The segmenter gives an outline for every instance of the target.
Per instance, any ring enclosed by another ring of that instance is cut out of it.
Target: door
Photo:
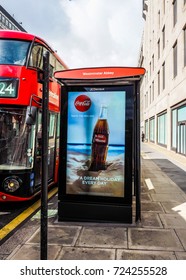
[[[49,112],[49,124],[48,153],[48,181],[50,182],[54,181],[55,161],[55,157],[56,133],[57,123],[56,125],[57,119],[57,115],[53,113]],[[38,113],[37,123],[36,142],[36,148],[35,167],[35,183],[36,187],[40,185],[41,183],[41,178],[42,160],[42,156],[41,151],[42,151],[41,147],[42,143],[42,113],[41,109]]]
[[[48,153],[48,180],[50,181],[54,181],[55,161],[55,152],[56,138],[57,120],[57,115],[53,113],[49,113],[49,136]]]
[[[186,121],[182,121],[184,122],[179,122],[178,125],[178,140],[177,151],[178,153],[186,155]]]
[[[36,140],[35,163],[35,186],[38,187],[41,183],[41,179],[42,157],[41,151],[42,139],[42,113],[40,109],[38,112],[37,123]]]

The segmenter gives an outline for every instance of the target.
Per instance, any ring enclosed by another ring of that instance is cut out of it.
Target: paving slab
[[[74,246],[75,243],[80,233],[81,227],[79,226],[49,226],[48,229],[48,244],[54,244],[66,246]],[[27,243],[40,243],[40,229],[38,229],[36,233],[29,239]]]
[[[171,215],[171,213],[175,214],[177,211],[177,209],[176,211],[177,207],[181,207],[179,206],[183,204],[176,201],[170,201],[168,202],[161,202],[161,204],[165,212],[166,213],[170,213]]]
[[[168,176],[161,171],[160,169],[158,170],[157,166],[153,166],[152,167],[148,167],[144,168],[146,169],[143,174],[144,176],[144,178],[151,178],[151,180],[167,180],[167,179],[169,180]]]
[[[141,210],[143,214],[143,212],[164,213],[164,210],[160,202],[152,202],[144,201],[141,206]]]
[[[92,227],[84,227],[79,238],[78,237],[77,246],[91,247],[95,248],[97,247],[108,248],[127,248],[127,232],[126,228],[120,227],[111,227],[101,226],[96,228]]]
[[[164,194],[163,193],[159,194],[150,194],[152,198],[152,201],[165,202],[171,202],[184,203],[185,201],[185,197],[183,197],[183,195],[179,193],[168,193]]]
[[[186,202],[183,203],[178,205],[173,208],[173,211],[176,211],[174,212],[180,215],[178,216],[181,216],[184,220],[186,223]]]
[[[186,229],[177,229],[175,230],[178,236],[178,237],[180,240],[182,244],[186,251]]]
[[[147,193],[148,191],[148,189],[144,183],[144,186],[142,181],[141,183],[141,193]]]
[[[186,252],[175,252],[177,260],[186,260]]]
[[[182,190],[177,187],[178,186],[169,185],[169,187],[164,187],[162,183],[161,187],[160,185],[156,185],[154,183],[155,187],[155,190],[154,188],[155,193],[160,194],[167,194],[171,193],[174,194],[178,194],[182,195]]]
[[[114,260],[115,258],[115,249],[104,249],[98,248],[100,249],[94,248],[85,248],[79,247],[81,248],[75,247],[63,247],[60,253],[57,258],[57,260]]]
[[[133,228],[129,228],[128,231],[128,241],[129,249],[150,250],[174,251],[182,251],[184,250],[182,245],[174,231],[175,230],[163,229],[151,229],[137,228],[139,229]]]
[[[13,260],[40,260],[40,246],[36,244],[26,244],[22,246],[18,246],[16,250],[10,255],[8,259]],[[48,259],[51,260],[55,260],[61,249],[61,246],[55,245],[48,245]]]
[[[171,162],[167,159],[153,159],[153,160],[161,169],[164,172],[170,177],[172,181],[176,183],[182,190],[186,192],[186,183],[185,185],[186,179],[186,172]]]
[[[165,175],[161,175],[164,173],[160,172],[159,173],[158,175],[160,175],[156,177],[150,178],[154,185],[155,184],[160,185],[160,186],[162,185],[166,187],[164,188],[171,186],[169,185],[174,185],[176,184],[172,181],[170,179],[167,175],[163,174]]]
[[[163,227],[160,219],[158,214],[156,213],[149,213],[151,212],[144,213],[144,211],[141,215],[141,221],[142,227],[157,228],[161,228]]]
[[[175,260],[176,258],[176,257],[174,252],[158,251],[151,251],[133,250],[121,250],[120,248],[117,252],[116,259],[119,260]]]
[[[186,221],[181,215],[177,214],[160,214],[160,218],[164,226],[164,228],[171,228],[175,229],[179,228],[182,229],[186,229]]]
[[[4,260],[8,257],[6,255],[0,255],[0,260]]]
[[[152,201],[150,194],[146,193],[142,193],[141,196],[141,202],[147,201],[151,202],[149,201]]]
[[[18,245],[19,244],[23,245],[28,239],[32,237],[32,236],[37,230],[39,226],[38,223],[35,224],[29,220],[26,224],[27,225],[22,227],[17,231],[1,245],[0,246],[0,254],[8,256],[9,255],[13,252]]]

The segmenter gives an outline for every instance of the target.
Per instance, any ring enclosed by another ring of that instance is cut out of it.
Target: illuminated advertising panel
[[[125,135],[126,113],[126,92],[124,87],[85,87],[82,91],[78,90],[68,92],[67,133],[66,162],[66,194],[88,196],[117,197],[123,198],[125,195],[124,189],[125,181]]]

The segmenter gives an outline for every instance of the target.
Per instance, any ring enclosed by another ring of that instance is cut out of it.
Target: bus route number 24
[[[16,97],[16,89],[15,82],[9,81],[0,81],[0,97]]]

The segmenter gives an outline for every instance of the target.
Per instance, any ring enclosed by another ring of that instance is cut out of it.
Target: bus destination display
[[[16,79],[1,79],[0,82],[0,98],[13,98],[17,97],[17,90],[18,80]]]

